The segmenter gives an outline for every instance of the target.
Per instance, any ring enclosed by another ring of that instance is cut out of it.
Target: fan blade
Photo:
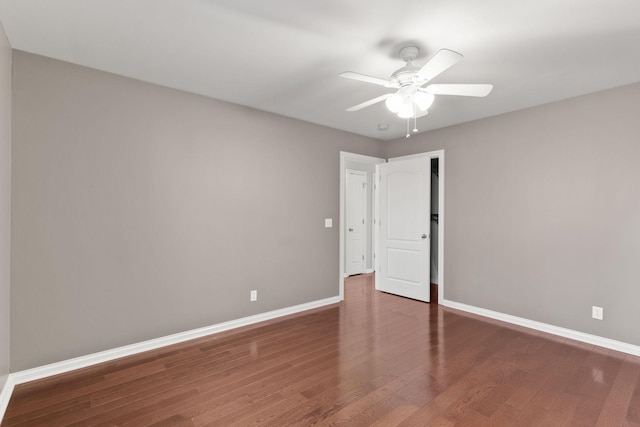
[[[352,112],[357,111],[385,100],[394,94],[386,94],[381,96],[380,96],[352,107],[349,108],[345,111]]]
[[[351,79],[374,84],[386,87],[393,87],[390,81],[374,77],[358,73],[349,71],[339,74],[340,77]]]
[[[439,49],[429,60],[417,73],[420,78],[426,81],[429,81],[455,64],[463,58],[462,54],[446,49]]]
[[[485,97],[492,91],[493,85],[489,84],[430,84],[425,89],[426,92],[434,95],[451,95],[460,96],[481,97]]]

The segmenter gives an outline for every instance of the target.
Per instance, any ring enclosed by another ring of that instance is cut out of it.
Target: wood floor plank
[[[414,413],[418,408],[418,406],[402,404],[388,412],[382,417],[377,420],[370,425],[370,427],[381,427],[394,426],[398,425],[403,421]]]
[[[375,291],[372,275],[360,275],[347,279],[343,303],[206,337],[17,386],[1,426],[179,426],[306,426],[310,425],[381,426],[640,426],[640,358],[431,304],[427,304]]]
[[[619,426],[624,423],[630,408],[629,408],[634,392],[638,385],[638,380],[640,372],[640,365],[636,362],[625,360],[622,364],[614,382],[614,385],[606,399],[596,424],[598,427]]]
[[[496,410],[487,420],[487,426],[496,427],[509,427],[518,426],[517,421],[520,415],[520,411],[515,408],[507,403],[502,403]]]
[[[627,412],[625,421],[627,425],[634,426],[640,426],[640,381],[637,382],[629,404]]]
[[[376,389],[367,395],[351,404],[346,406],[329,417],[323,419],[323,423],[340,425],[344,424],[359,425],[369,425],[404,402],[394,394],[394,393],[409,383],[411,379],[423,373],[424,367],[420,365],[416,365],[413,369],[407,370],[403,373],[397,372],[399,376],[385,376],[383,381],[375,382]]]

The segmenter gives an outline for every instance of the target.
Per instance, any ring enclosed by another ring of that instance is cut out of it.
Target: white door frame
[[[444,297],[444,225],[445,217],[444,213],[445,179],[445,155],[444,150],[439,150],[428,152],[392,158],[388,159],[389,162],[417,158],[422,158],[426,157],[430,159],[438,159],[439,170],[438,177],[438,253],[438,304],[442,304]]]
[[[427,152],[410,155],[391,158],[387,161],[395,161],[413,158],[426,157],[432,159],[437,158],[439,162],[439,196],[438,200],[439,204],[438,229],[438,304],[442,304],[444,297],[444,290],[445,286],[444,275],[444,244],[445,234],[444,230],[445,214],[445,205],[444,201],[445,193],[445,150],[437,150],[435,151]],[[385,162],[385,159],[362,155],[341,151],[340,154],[340,200],[339,204],[340,208],[339,241],[339,294],[340,300],[344,300],[344,286],[345,260],[344,256],[345,240],[344,232],[345,212],[345,206],[344,202],[345,192],[345,183],[346,161],[351,160],[374,165]],[[374,246],[374,253],[377,251]],[[375,266],[375,260],[372,265]]]
[[[344,233],[345,221],[345,202],[346,168],[346,161],[353,161],[375,165],[376,164],[384,163],[385,159],[375,157],[340,151],[340,187],[339,192],[340,199],[339,204],[340,208],[339,229],[339,294],[340,300],[344,300],[345,256],[345,237]]]
[[[377,194],[379,181],[377,172],[372,172],[372,215],[371,226],[373,227],[372,234],[372,262],[371,267],[373,268],[369,272],[374,272],[378,270],[378,258],[377,254],[378,236],[378,228],[379,204]]]

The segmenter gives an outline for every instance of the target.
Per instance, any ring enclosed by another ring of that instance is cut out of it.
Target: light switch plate
[[[325,219],[325,228],[331,228],[332,226],[332,218],[329,218]]]
[[[599,320],[603,320],[603,308],[601,307],[596,306],[592,306],[592,318],[595,319]]]

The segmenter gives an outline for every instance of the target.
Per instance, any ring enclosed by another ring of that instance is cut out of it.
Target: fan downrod
[[[415,46],[405,46],[399,50],[399,54],[403,61],[404,61],[409,64],[410,63],[418,57],[419,52],[419,48]]]

